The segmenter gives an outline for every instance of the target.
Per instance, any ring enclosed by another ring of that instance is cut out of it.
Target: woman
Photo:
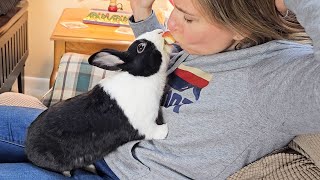
[[[105,158],[101,167],[110,167],[112,173],[106,173],[109,178],[132,179],[224,179],[246,165],[266,155],[274,150],[284,147],[297,135],[302,134],[320,132],[320,53],[320,25],[320,2],[316,0],[279,0],[218,0],[174,0],[175,7],[168,21],[168,27],[178,44],[184,51],[179,52],[174,56],[169,71],[168,90],[163,99],[163,107],[164,118],[169,126],[169,134],[165,140],[133,142],[127,143]],[[161,27],[151,9],[154,0],[130,0],[133,13],[130,24],[136,35]],[[311,38],[313,45],[301,44],[310,41],[304,30],[292,17],[292,13],[296,14],[299,21]],[[30,170],[36,169],[29,164],[24,164]]]

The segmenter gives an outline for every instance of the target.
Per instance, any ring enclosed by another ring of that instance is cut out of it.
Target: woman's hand
[[[275,0],[275,5],[278,11],[283,15],[285,15],[286,14],[288,9],[287,8],[284,2],[284,0]]]
[[[129,0],[130,2],[131,10],[132,8],[134,18],[136,22],[142,20],[143,20],[149,17],[152,11],[152,6],[155,0]]]

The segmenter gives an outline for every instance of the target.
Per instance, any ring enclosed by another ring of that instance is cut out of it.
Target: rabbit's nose
[[[157,29],[156,32],[159,34],[163,34],[165,32],[161,29]]]

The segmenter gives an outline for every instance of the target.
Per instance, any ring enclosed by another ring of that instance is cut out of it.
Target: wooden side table
[[[131,43],[135,39],[133,35],[118,33],[114,31],[119,27],[104,26],[100,25],[87,24],[89,28],[81,29],[69,29],[60,24],[60,22],[82,21],[83,18],[89,13],[89,9],[75,8],[69,8],[64,10],[60,18],[57,23],[53,32],[50,39],[54,41],[54,63],[52,72],[50,78],[50,88],[53,86],[57,73],[60,60],[63,54],[67,52],[73,52],[85,54],[92,54],[104,48],[110,48],[120,50],[126,50]]]

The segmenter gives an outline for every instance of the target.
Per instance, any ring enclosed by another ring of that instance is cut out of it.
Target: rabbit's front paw
[[[157,125],[153,135],[153,139],[165,139],[168,133],[168,126],[167,124],[163,124],[161,125]]]
[[[90,172],[94,174],[98,174],[94,165],[92,164],[90,165],[89,165],[83,168],[85,169],[85,170]]]
[[[72,176],[70,171],[63,171],[62,174],[67,177],[71,177]]]

